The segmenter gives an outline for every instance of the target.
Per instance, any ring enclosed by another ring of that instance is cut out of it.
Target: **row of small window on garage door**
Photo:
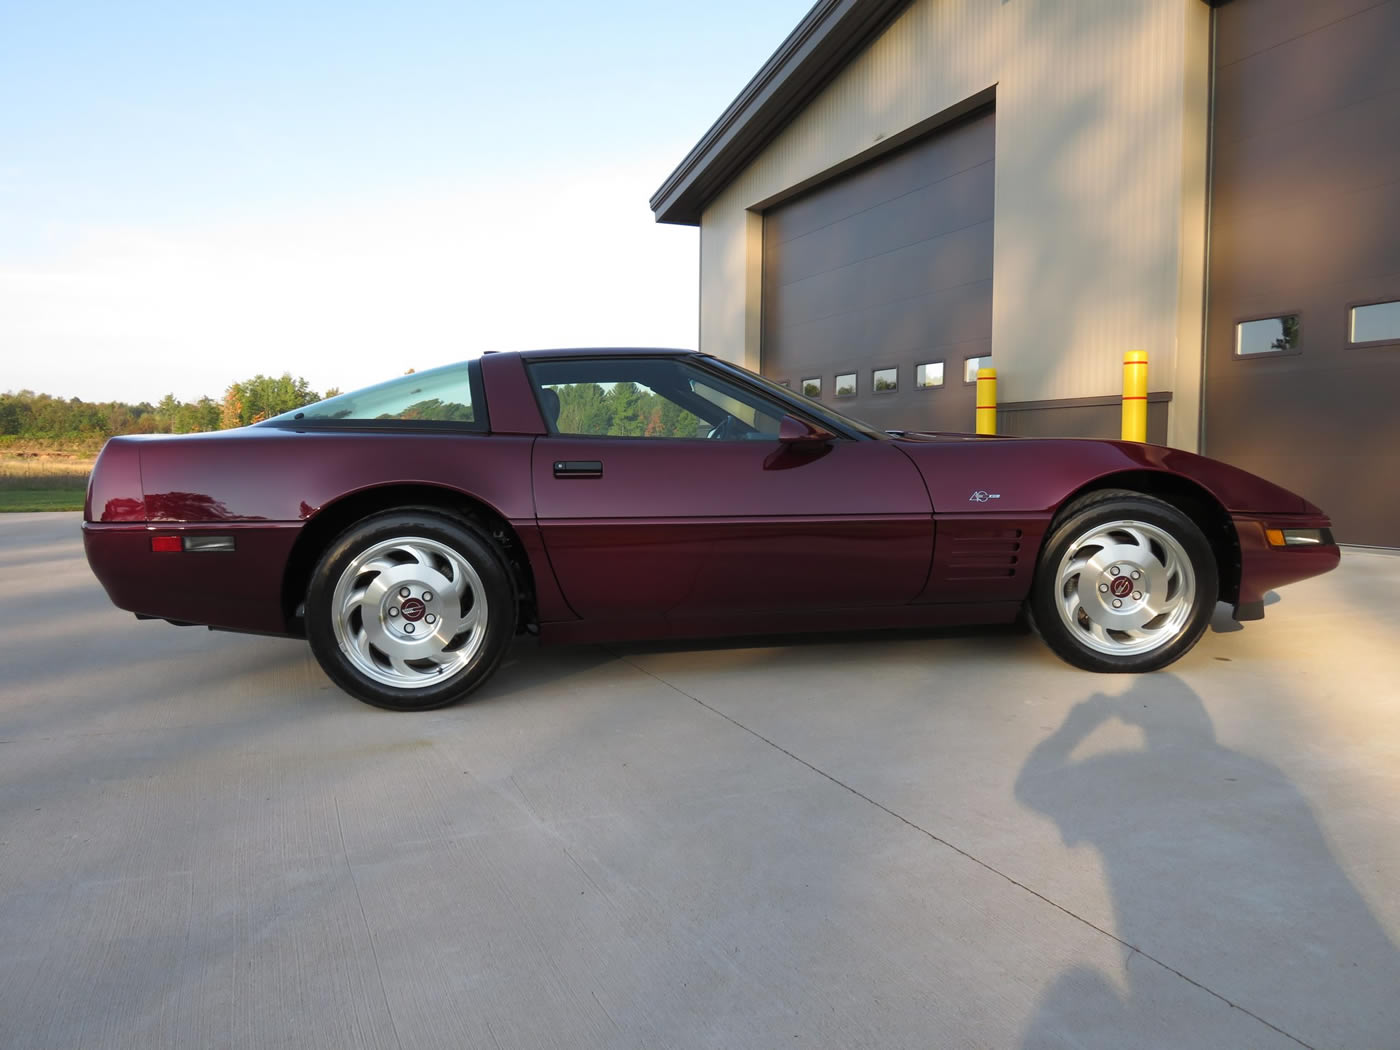
[[[809,398],[820,399],[828,392],[836,399],[855,398],[861,393],[861,373],[853,371],[836,374],[831,385],[827,387],[824,376],[803,377],[798,381],[797,390]],[[915,389],[932,390],[945,386],[946,362],[941,360],[914,364],[912,382]],[[899,390],[902,370],[898,366],[869,369],[867,391],[874,394],[890,394]],[[963,384],[970,385],[975,383],[979,368],[991,367],[992,361],[988,355],[963,358]],[[791,379],[779,379],[781,385],[793,388]]]
[[[1235,354],[1242,357],[1302,350],[1302,317],[1298,312],[1245,320],[1236,325]],[[1400,300],[1353,304],[1349,307],[1346,340],[1348,346],[1381,345],[1400,341]],[[807,397],[820,399],[827,393],[836,398],[854,398],[861,393],[861,372],[836,373],[829,388],[823,376],[801,377],[796,388]],[[918,389],[935,389],[945,386],[946,362],[939,360],[913,365],[912,385]],[[876,394],[893,393],[899,389],[901,369],[897,366],[869,369],[867,391]],[[990,356],[971,356],[963,359],[963,384],[975,384],[978,368],[991,366]],[[791,379],[781,379],[782,385],[792,387]]]
[[[1236,325],[1235,356],[1252,356],[1260,354],[1295,352],[1302,349],[1302,317],[1298,312],[1241,321]],[[1400,340],[1400,301],[1383,301],[1349,305],[1346,344],[1351,347],[1394,343]]]
[[[1302,347],[1302,316],[1296,312],[1246,320],[1237,323],[1234,353],[1241,357],[1301,351]],[[1400,300],[1352,304],[1348,309],[1346,344],[1352,347],[1395,343],[1400,340]],[[861,372],[836,373],[829,388],[823,376],[801,377],[796,388],[807,397],[821,399],[826,393],[837,399],[854,398],[861,393]],[[914,388],[930,390],[945,386],[946,362],[941,360],[914,364],[912,380]],[[899,389],[901,368],[895,366],[869,369],[867,391],[874,394],[894,393]],[[978,369],[991,366],[990,356],[964,357],[962,383],[975,384]],[[792,387],[791,379],[780,379],[781,385]]]

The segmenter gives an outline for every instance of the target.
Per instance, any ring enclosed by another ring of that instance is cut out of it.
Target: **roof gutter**
[[[730,183],[832,79],[885,29],[912,0],[819,0],[649,200],[657,222],[698,226],[702,209]]]

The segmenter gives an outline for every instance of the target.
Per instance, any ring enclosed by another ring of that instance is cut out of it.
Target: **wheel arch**
[[[1161,470],[1129,470],[1107,474],[1096,478],[1068,494],[1059,505],[1047,535],[1057,526],[1065,508],[1084,496],[1104,489],[1123,489],[1164,500],[1187,514],[1202,528],[1216,558],[1220,592],[1217,600],[1233,603],[1238,600],[1241,572],[1241,557],[1237,532],[1228,512],[1218,498],[1201,484],[1182,475]]]
[[[290,552],[282,575],[281,606],[289,635],[304,636],[301,609],[311,577],[321,557],[334,539],[356,522],[381,511],[424,508],[462,518],[483,529],[502,546],[517,596],[519,630],[535,620],[535,578],[526,549],[514,527],[494,506],[472,494],[446,486],[418,483],[398,483],[375,486],[348,493],[323,506],[304,524]]]

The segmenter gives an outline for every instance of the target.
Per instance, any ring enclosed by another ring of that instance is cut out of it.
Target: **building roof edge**
[[[912,1],[908,0],[819,0],[651,197],[650,206],[658,222],[698,226],[702,210],[804,107]]]

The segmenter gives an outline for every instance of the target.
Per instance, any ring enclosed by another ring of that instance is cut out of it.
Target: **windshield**
[[[857,432],[867,437],[882,440],[890,440],[890,435],[864,422],[837,412],[822,403],[735,364],[714,358],[712,363],[741,374],[748,381],[761,387],[767,392],[790,402],[798,402],[803,413],[840,429]]]

